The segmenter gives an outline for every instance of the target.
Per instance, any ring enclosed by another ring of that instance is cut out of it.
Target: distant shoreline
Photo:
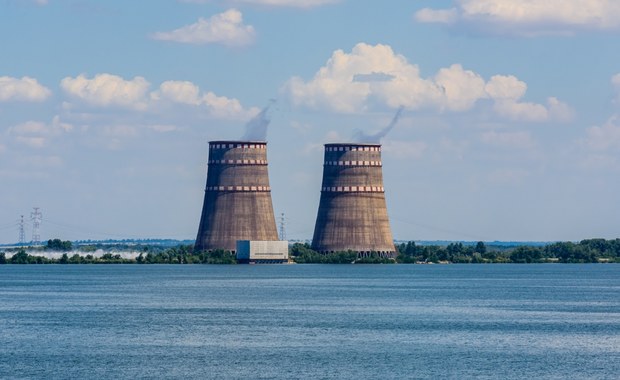
[[[422,265],[521,263],[620,263],[620,239],[607,240],[603,239],[587,239],[579,242],[559,242],[542,245],[522,245],[516,246],[479,242],[472,244],[453,242],[446,245],[422,245],[412,241],[396,244],[397,256],[389,258],[373,252],[360,255],[354,251],[346,251],[330,253],[321,253],[313,250],[308,243],[295,243],[289,246],[289,262],[300,264],[413,264]],[[193,244],[175,244],[168,240],[166,244],[147,242],[138,243],[123,241],[118,243],[104,242],[95,242],[74,246],[73,242],[57,239],[49,239],[44,246],[26,247],[0,248],[0,264],[233,264],[237,262],[234,253],[222,250],[195,252]]]

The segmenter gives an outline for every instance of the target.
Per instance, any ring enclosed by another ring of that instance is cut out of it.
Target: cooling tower
[[[195,245],[195,251],[222,249],[235,252],[237,240],[251,240],[266,241],[279,240],[274,216],[269,183],[266,149],[266,141],[210,141],[209,146],[209,153],[207,179],[201,219]]]
[[[342,144],[326,144],[321,195],[312,244],[313,249],[322,253],[351,250],[357,251],[360,258],[374,251],[385,257],[395,257],[395,250],[387,213],[382,176],[381,144],[358,144],[344,143]]]

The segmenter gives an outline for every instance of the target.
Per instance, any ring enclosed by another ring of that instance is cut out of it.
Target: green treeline
[[[561,242],[540,246],[520,246],[514,247],[488,246],[483,242],[479,242],[474,245],[465,245],[459,242],[451,243],[446,246],[432,245],[418,245],[412,241],[397,245],[398,254],[396,259],[386,259],[373,252],[368,258],[357,258],[356,252],[338,252],[330,254],[321,254],[310,249],[308,244],[295,243],[291,248],[290,252],[292,259],[297,263],[442,263],[594,263],[607,262],[620,263],[620,239],[609,240],[601,239],[588,239],[578,243],[568,242]]]
[[[620,262],[620,239],[609,240],[601,239],[587,239],[578,243],[568,242],[559,242],[541,246],[521,246],[509,248],[495,247],[487,247],[483,242],[479,242],[474,246],[465,246],[461,243],[452,243],[444,247],[431,245],[427,246],[421,246],[411,242],[401,244],[397,247],[399,252],[398,261],[403,263],[428,262],[437,263],[441,262],[460,263],[543,263],[547,262],[574,263]]]
[[[21,249],[16,252],[11,258],[7,258],[5,252],[0,252],[0,264],[236,264],[236,259],[234,255],[228,251],[220,250],[216,250],[209,252],[193,252],[193,245],[180,245],[180,246],[164,249],[157,247],[142,247],[142,251],[135,259],[129,258],[123,258],[120,254],[107,252],[98,257],[91,254],[83,256],[76,253],[70,256],[66,252],[59,259],[48,258],[41,256],[27,254],[25,250]]]
[[[474,245],[466,245],[459,242],[451,243],[446,246],[434,245],[419,245],[412,241],[397,245],[398,255],[395,259],[385,258],[374,252],[364,257],[358,257],[357,252],[350,251],[322,254],[312,250],[307,243],[294,243],[289,250],[291,260],[296,263],[344,264],[409,263],[584,263],[598,263],[603,262],[620,263],[620,239],[607,240],[603,239],[587,239],[578,243],[568,242],[559,242],[541,246],[525,246],[507,247],[490,245],[480,242]],[[0,264],[236,264],[236,258],[230,251],[218,250],[206,252],[194,252],[193,245],[180,245],[168,248],[146,244],[123,247],[104,245],[91,245],[78,247],[85,255],[63,253],[60,258],[48,258],[34,254],[30,255],[23,249],[17,249],[9,259],[5,252],[0,252]],[[71,242],[54,239],[48,241],[48,245],[34,251],[66,251],[73,248]],[[129,249],[140,252],[135,258],[123,258],[120,254],[106,251],[112,249]],[[102,255],[93,255],[98,249],[105,250]]]
[[[311,249],[308,243],[294,243],[289,249],[289,255],[294,262],[301,264],[308,263],[331,264],[342,264],[361,263],[365,264],[382,263],[395,263],[396,260],[384,258],[373,252],[367,257],[358,258],[357,252],[351,251],[345,251],[326,254],[322,254]]]

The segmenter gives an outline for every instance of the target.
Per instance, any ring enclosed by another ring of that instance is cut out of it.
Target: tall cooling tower
[[[236,251],[236,240],[279,240],[274,216],[269,183],[266,145],[265,141],[210,141],[209,146],[209,155],[206,187],[201,219],[195,245],[197,251],[217,249]]]
[[[314,250],[325,253],[350,250],[357,251],[359,257],[363,257],[374,251],[385,257],[392,257],[396,255],[387,213],[382,176],[381,144],[358,144],[344,143],[342,144],[326,144],[321,195],[312,244]]]

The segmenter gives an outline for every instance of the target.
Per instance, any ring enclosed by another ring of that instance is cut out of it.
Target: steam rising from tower
[[[381,145],[377,143],[345,143],[341,144],[325,144],[325,150],[323,178],[320,201],[311,248],[320,252],[330,252],[352,250],[362,257],[375,251],[384,257],[395,257],[395,249],[387,213],[382,176]]]
[[[267,169],[266,142],[262,141],[210,141],[209,146],[209,155],[207,179],[202,214],[195,246],[196,251],[219,249],[235,251],[237,240],[279,240],[273,210]]]
[[[399,120],[401,115],[404,108],[402,105],[397,111],[390,123],[385,127],[377,133],[372,135],[368,135],[359,130],[354,137],[354,141],[362,143],[379,143],[383,137],[384,137],[395,127]]]
[[[265,107],[255,116],[246,124],[246,131],[241,140],[244,141],[266,141],[267,133],[267,128],[271,120],[268,117],[268,112],[271,106],[275,103],[275,99],[271,99],[270,104]]]

